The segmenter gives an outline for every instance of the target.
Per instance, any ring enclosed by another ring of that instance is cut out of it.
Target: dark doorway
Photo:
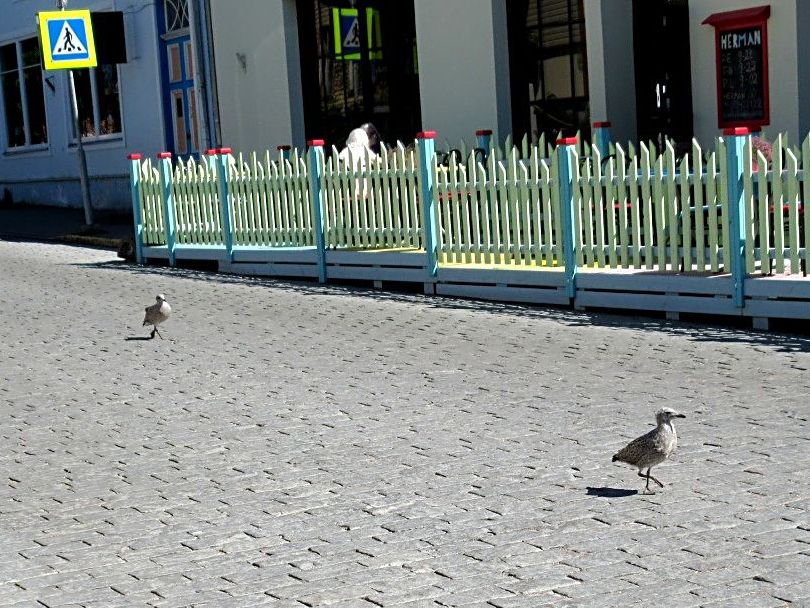
[[[326,138],[328,145],[343,146],[349,131],[366,122],[372,122],[380,132],[384,142],[389,145],[397,140],[410,141],[420,129],[421,119],[413,0],[297,0],[306,138]]]
[[[570,136],[579,131],[585,139],[589,137],[589,102],[585,26],[582,0],[508,0],[506,5],[510,64],[513,132],[517,138],[528,132],[534,141],[542,132],[553,140],[560,131]]]
[[[666,138],[672,140],[680,152],[688,150],[693,133],[693,120],[689,29],[688,0],[633,0],[634,48],[638,136],[641,141],[653,140],[660,148]]]

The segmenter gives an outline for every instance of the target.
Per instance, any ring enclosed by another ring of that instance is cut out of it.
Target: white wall
[[[633,37],[633,13],[632,0],[588,0],[584,5],[589,85],[591,122],[608,121],[612,123],[613,138],[617,141],[636,141],[637,135]]]
[[[158,64],[158,46],[152,2],[145,0],[111,1],[86,3],[81,6],[93,10],[123,10],[129,62],[119,66],[119,76],[123,133],[121,137],[105,141],[89,142],[85,145],[93,206],[97,209],[131,209],[127,154],[134,150],[151,156],[162,149],[165,141]],[[0,113],[0,193],[8,187],[16,201],[77,207],[82,207],[78,165],[74,146],[69,146],[71,117],[68,99],[67,77],[65,71],[49,71],[44,74],[54,84],[55,92],[43,84],[49,140],[47,149],[35,151],[6,150],[5,121]],[[54,10],[54,0],[17,0],[6,4],[0,24],[0,44],[38,35],[34,16],[40,11]]]
[[[301,147],[304,143],[303,110],[296,16],[294,0],[239,0],[238,7],[231,0],[211,0],[214,49],[222,143],[239,151],[275,151],[277,145],[290,144]]]
[[[721,133],[717,119],[715,43],[715,27],[701,24],[712,13],[748,8],[770,4],[771,15],[767,22],[768,38],[770,114],[771,122],[762,128],[769,138],[780,132],[787,131],[794,142],[805,135],[799,133],[799,92],[796,0],[781,0],[769,2],[757,0],[691,0],[689,4],[690,17],[694,124],[695,137],[701,142],[709,142]],[[797,0],[802,4],[809,0]]]
[[[436,130],[439,141],[447,140],[454,147],[463,139],[471,143],[475,141],[475,131],[479,129],[492,129],[499,141],[511,132],[511,101],[510,97],[507,32],[504,0],[414,0],[418,55],[422,124],[424,129]]]

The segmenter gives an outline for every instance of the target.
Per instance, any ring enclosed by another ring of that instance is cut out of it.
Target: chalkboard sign
[[[717,104],[719,128],[746,126],[756,128],[769,123],[767,19],[770,15],[770,6],[764,6],[713,14],[702,22],[715,26],[717,70]]]
[[[719,53],[720,85],[720,119],[722,123],[754,122],[760,124],[767,119],[763,53],[763,34],[761,25],[742,29],[721,31],[719,35],[720,41]]]

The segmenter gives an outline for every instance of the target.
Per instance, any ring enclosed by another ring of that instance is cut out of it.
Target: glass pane
[[[543,63],[543,67],[545,79],[545,99],[554,98],[567,98],[572,96],[571,85],[571,80],[570,57],[567,55],[546,59]]]
[[[0,71],[7,72],[7,71],[16,70],[18,66],[17,62],[16,45],[15,43],[0,46]]]
[[[186,124],[182,91],[173,91],[173,108],[175,132],[175,148],[177,153],[181,155],[188,153],[187,144]]]
[[[22,57],[23,67],[38,66],[40,65],[40,52],[39,43],[37,38],[31,38],[21,42]]]
[[[93,116],[92,94],[90,80],[90,70],[74,70],[74,77],[80,125],[83,138],[95,136],[97,134]]]
[[[164,0],[164,4],[166,20],[166,31],[169,32],[189,27],[188,5],[187,0]]]
[[[117,66],[110,64],[101,66],[95,70],[96,82],[96,88],[99,106],[99,114],[101,123],[100,135],[121,133],[120,107]]]
[[[36,67],[31,67],[24,70],[25,87],[28,110],[29,127],[31,140],[29,144],[42,144],[47,143],[47,129],[41,69],[38,64]]]
[[[25,146],[25,137],[21,96],[18,72],[14,71],[9,73],[3,74],[1,78],[5,111],[6,129],[8,136],[8,147]]]

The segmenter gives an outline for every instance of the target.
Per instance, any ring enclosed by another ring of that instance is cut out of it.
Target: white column
[[[635,141],[637,132],[636,123],[636,95],[634,69],[632,0],[590,0],[584,3],[591,121],[608,121],[612,123],[613,138],[617,141]]]
[[[463,139],[470,144],[474,143],[476,129],[491,128],[498,142],[511,132],[511,108],[507,32],[505,0],[414,0],[418,56],[422,122],[423,128],[437,131],[438,147],[447,139],[454,148]]]

